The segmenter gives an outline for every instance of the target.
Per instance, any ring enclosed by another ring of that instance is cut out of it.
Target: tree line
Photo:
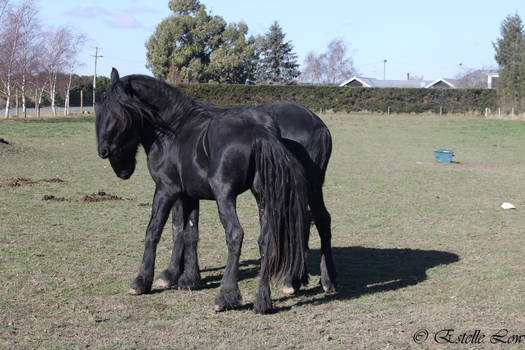
[[[33,0],[25,0],[15,3],[9,0],[0,0],[0,92],[5,100],[4,118],[8,118],[15,91],[20,91],[22,110],[24,115],[31,98],[34,104],[38,108],[46,97],[50,104],[54,115],[56,115],[56,99],[58,90],[64,90],[64,103],[66,114],[69,103],[69,92],[72,86],[74,73],[79,64],[78,55],[80,50],[86,41],[86,36],[82,34],[77,34],[67,27],[52,28],[48,26],[44,27],[39,23],[37,10]]]
[[[326,54],[310,53],[305,63],[306,68],[302,76],[292,42],[286,40],[286,36],[278,22],[274,22],[264,35],[248,36],[248,27],[246,23],[227,23],[221,16],[208,14],[205,6],[198,0],[170,0],[168,4],[172,14],[161,22],[146,44],[147,67],[156,76],[174,83],[219,83],[242,84],[296,84],[299,79],[304,82],[323,83],[331,84],[343,75],[355,73],[352,59],[348,57],[348,46],[340,39],[336,39],[328,46]]]
[[[248,26],[244,23],[227,23],[221,16],[209,14],[204,5],[197,0],[170,0],[168,5],[173,13],[160,23],[146,45],[147,66],[155,76],[165,79],[173,83],[219,83],[242,84],[294,84],[298,82],[318,84],[335,85],[358,73],[355,67],[349,45],[339,38],[332,40],[323,53],[310,52],[306,57],[301,72],[291,41],[287,41],[281,27],[275,21],[264,35],[248,36]],[[519,14],[507,16],[501,26],[501,38],[494,43],[495,57],[499,67],[500,76],[497,87],[500,104],[506,111],[525,112],[525,34]],[[465,88],[486,88],[489,69],[464,69],[457,77],[458,86]]]

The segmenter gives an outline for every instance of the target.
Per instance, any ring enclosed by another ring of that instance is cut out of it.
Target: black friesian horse
[[[197,103],[176,88],[150,77],[134,75],[120,79],[117,70],[112,70],[111,84],[102,101],[96,108],[96,126],[99,156],[109,160],[116,175],[126,180],[133,174],[138,146],[142,144],[147,154],[149,171],[156,184],[151,217],[146,233],[144,254],[139,273],[130,290],[132,294],[148,293],[152,286],[157,243],[170,212],[172,210],[174,247],[169,268],[161,274],[160,279],[168,283],[190,288],[199,286],[200,276],[197,260],[198,222],[199,199],[216,199],[221,221],[225,229],[228,248],[228,257],[220,292],[215,300],[216,310],[232,308],[240,304],[242,299],[237,284],[237,279],[243,232],[238,220],[235,207],[237,195],[251,188],[259,208],[261,227],[259,242],[261,257],[260,281],[255,302],[255,312],[264,313],[271,309],[269,279],[284,279],[291,283],[304,282],[306,278],[306,257],[308,234],[307,206],[312,186],[305,172],[311,170],[303,159],[309,153],[296,141],[282,142],[280,125],[262,108],[243,108],[221,109]],[[329,286],[333,286],[335,275],[330,255],[325,255],[327,263]]]
[[[324,182],[326,172],[332,149],[332,142],[330,133],[327,127],[319,117],[306,108],[298,104],[289,102],[275,102],[246,107],[249,110],[255,110],[270,115],[280,128],[281,139],[285,144],[297,157],[305,168],[309,187],[309,204],[312,216],[320,237],[322,254],[320,267],[321,275],[321,284],[325,292],[334,292],[336,285],[336,272],[332,258],[331,239],[331,219],[324,203],[322,187]],[[287,294],[294,294],[302,283],[287,278],[284,282],[283,292]],[[177,281],[166,277],[162,274],[155,284],[159,287],[166,288],[175,285]],[[212,113],[224,113],[229,109],[203,103],[199,104]],[[254,119],[259,114],[253,113]]]

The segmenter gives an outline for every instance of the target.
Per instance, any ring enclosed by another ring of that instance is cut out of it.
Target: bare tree
[[[58,74],[64,69],[66,63],[69,46],[72,40],[71,31],[64,27],[49,30],[44,33],[44,56],[42,57],[45,71],[47,74],[47,91],[50,99],[53,116],[56,116],[56,98]]]
[[[67,116],[69,113],[70,95],[70,91],[72,82],[72,76],[75,69],[78,68],[79,63],[78,60],[78,55],[81,49],[87,40],[87,36],[83,34],[76,35],[72,34],[72,40],[69,45],[68,49],[66,53],[66,62],[68,69],[68,73],[65,92],[64,116]]]
[[[323,84],[336,84],[347,79],[353,75],[357,74],[356,68],[354,67],[353,58],[349,50],[349,45],[345,43],[342,39],[334,39],[328,44],[326,52],[321,54],[310,52],[305,59],[303,71],[301,75],[301,81],[305,82]]]
[[[4,7],[5,15],[2,28],[0,47],[0,65],[2,85],[2,91],[6,96],[6,101],[4,117],[5,119],[9,118],[9,113],[12,91],[12,86],[18,62],[17,58],[20,41],[22,25],[28,11],[32,8],[32,4],[30,0],[22,2],[17,8],[12,8]]]
[[[0,23],[4,18],[4,16],[8,9],[10,4],[10,1],[8,0],[0,0]]]
[[[20,39],[18,54],[18,60],[19,64],[18,71],[18,85],[20,86],[22,98],[22,111],[25,118],[27,115],[27,110],[26,99],[28,83],[34,75],[38,74],[40,67],[39,52],[38,48],[40,43],[40,28],[36,18],[37,12],[35,8],[31,7],[26,11],[21,24]]]
[[[47,76],[47,72],[46,74],[42,68],[37,74],[32,75],[31,80],[32,91],[34,90],[35,95],[34,96],[35,109],[37,118],[41,117],[40,116],[40,105],[42,104],[42,100],[46,87],[48,81]]]
[[[496,69],[485,68],[481,69],[475,69],[463,68],[461,72],[456,76],[456,86],[460,88],[488,88],[488,78],[489,74],[498,70]]]

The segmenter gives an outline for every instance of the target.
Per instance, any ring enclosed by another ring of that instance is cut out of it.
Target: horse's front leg
[[[177,285],[179,289],[196,289],[200,287],[200,272],[198,264],[197,248],[198,240],[198,227],[199,205],[198,200],[183,197],[179,197],[174,203],[172,212],[173,228],[173,247],[169,267],[160,274],[158,279],[155,283],[154,288],[169,288]]]
[[[145,248],[143,257],[138,276],[136,278],[132,284],[129,293],[136,295],[147,293],[151,291],[153,280],[157,245],[161,237],[162,231],[168,217],[174,201],[174,196],[168,191],[157,186],[153,200],[151,217],[146,231],[145,242]]]
[[[179,278],[184,270],[184,262],[183,258],[184,250],[184,237],[183,235],[185,223],[184,208],[184,202],[181,196],[174,201],[172,212],[172,227],[173,245],[170,262],[168,268],[161,272],[153,287],[155,288],[164,289],[172,287],[176,285]]]

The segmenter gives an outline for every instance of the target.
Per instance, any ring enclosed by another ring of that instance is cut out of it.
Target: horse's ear
[[[119,74],[117,70],[118,69],[112,68],[111,77],[111,84],[114,84],[119,81],[120,77],[119,79]]]

